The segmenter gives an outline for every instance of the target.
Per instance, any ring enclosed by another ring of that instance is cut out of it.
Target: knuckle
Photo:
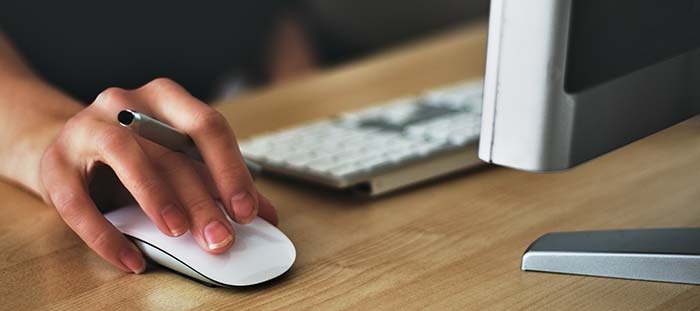
[[[158,194],[163,193],[163,190],[160,183],[157,179],[153,178],[142,178],[136,183],[131,191],[137,197],[142,197],[148,195]]]
[[[211,198],[207,195],[196,196],[185,200],[185,204],[191,215],[196,215],[200,214],[207,213],[208,210],[212,210],[215,206]]]
[[[53,144],[59,146],[63,145],[68,146],[76,142],[76,138],[82,137],[86,137],[86,133],[88,136],[92,131],[93,123],[93,119],[89,115],[81,113],[67,120]]]
[[[62,130],[61,131],[61,136],[68,135],[82,129],[84,125],[83,118],[79,116],[75,116],[75,117],[69,119],[64,125]]]
[[[71,191],[62,191],[58,192],[54,192],[50,194],[51,200],[54,206],[58,212],[67,222],[71,222],[74,217],[74,211],[77,209],[79,202],[78,196]]]
[[[178,87],[179,85],[171,79],[163,77],[160,77],[153,80],[152,80],[145,85],[144,84],[143,88],[148,89],[152,88],[155,89],[165,89],[169,88]]]
[[[122,88],[114,87],[110,87],[101,92],[96,98],[93,103],[96,105],[102,105],[106,106],[119,105],[125,103],[128,92]]]
[[[107,249],[111,247],[110,238],[109,232],[107,230],[103,230],[94,235],[90,235],[86,236],[85,241],[87,245],[91,248],[95,250],[103,250]]]
[[[44,201],[56,207],[62,207],[66,206],[66,202],[70,203],[71,200],[66,199],[61,196],[54,200],[51,195],[51,190],[57,187],[61,177],[59,171],[67,165],[66,158],[61,144],[55,142],[49,145],[42,155],[39,162],[39,167],[40,180],[46,191],[42,192],[41,196]],[[58,201],[58,204],[57,204],[53,201]],[[74,197],[71,201],[75,201]]]
[[[79,150],[74,147],[83,140],[82,138],[91,134],[91,123],[90,118],[79,114],[67,120],[54,139],[50,143],[42,156],[40,163],[40,168],[45,167],[50,167],[72,158],[72,155],[79,153]]]
[[[60,158],[60,153],[56,144],[54,143],[48,147],[42,156],[39,165],[41,171],[55,166]]]
[[[41,180],[43,184],[47,189],[53,185],[54,176],[54,172],[62,166],[63,160],[63,156],[56,145],[50,145],[47,149],[42,156],[39,163],[39,171],[41,175]],[[45,196],[44,199],[48,199]]]
[[[226,133],[230,131],[227,121],[223,115],[217,111],[208,107],[207,107],[197,114],[193,120],[193,124],[192,126],[193,132],[196,132],[204,134],[219,134]]]
[[[239,190],[241,191],[249,188],[249,181],[247,168],[243,165],[228,165],[219,169],[219,174],[231,183],[231,188],[234,188],[234,191]]]

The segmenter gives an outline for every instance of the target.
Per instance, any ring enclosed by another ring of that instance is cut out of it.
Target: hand
[[[45,152],[40,165],[41,178],[47,194],[46,200],[53,204],[64,220],[92,249],[105,259],[123,270],[138,273],[145,269],[145,263],[139,250],[103,217],[90,195],[88,187],[97,169],[104,165],[111,168],[119,180],[163,234],[174,237],[189,231],[201,247],[211,253],[223,253],[234,244],[235,232],[213,200],[220,197],[230,218],[241,224],[249,223],[257,214],[274,224],[278,223],[275,209],[255,188],[228,123],[218,112],[193,97],[177,84],[167,79],[157,79],[136,90],[108,89],[101,93],[92,104],[68,120],[55,141]],[[139,137],[116,122],[116,115],[123,109],[130,109],[148,114],[184,132],[192,137],[203,157],[205,164],[191,160],[185,156]]]

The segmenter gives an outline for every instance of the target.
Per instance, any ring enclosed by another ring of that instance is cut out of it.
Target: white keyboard
[[[480,130],[482,95],[482,81],[470,82],[429,91],[417,96],[393,100],[371,108],[343,114],[337,117],[325,119],[276,132],[263,134],[241,142],[240,148],[245,158],[260,165],[264,171],[270,171],[293,176],[339,188],[359,186],[372,194],[379,194],[474,165],[478,162],[475,152]]]

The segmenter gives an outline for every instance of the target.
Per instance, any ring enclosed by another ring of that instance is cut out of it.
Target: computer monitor
[[[479,155],[486,162],[529,171],[553,171],[567,169],[696,115],[700,112],[700,0],[492,0],[491,5],[487,60],[484,87],[484,100]],[[700,278],[700,229],[661,229],[547,234],[533,243],[523,257],[523,269],[699,284]]]
[[[527,0],[494,0],[491,5],[482,125],[479,155],[484,161],[529,171],[547,171],[567,169],[700,113],[700,4],[699,0]]]

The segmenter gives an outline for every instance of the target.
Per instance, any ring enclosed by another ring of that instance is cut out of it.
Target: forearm
[[[43,81],[31,71],[7,40],[0,32],[0,144],[0,176],[17,183],[40,195],[44,195],[39,176],[39,163],[44,152],[56,135],[66,120],[83,108],[81,104]]]

